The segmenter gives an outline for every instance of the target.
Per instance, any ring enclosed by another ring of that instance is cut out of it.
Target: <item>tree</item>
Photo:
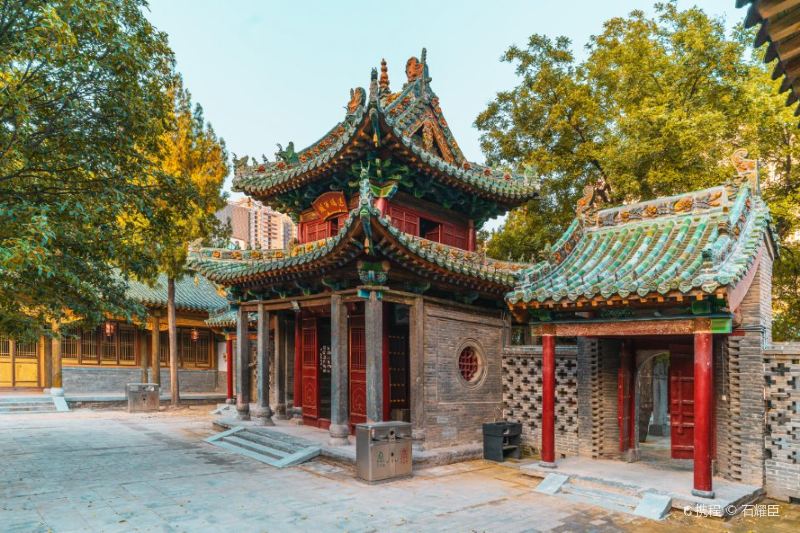
[[[156,31],[143,15],[144,0],[5,0],[0,7],[0,334],[29,340],[47,332],[50,323],[61,321],[67,313],[92,325],[109,315],[130,317],[140,310],[125,297],[125,281],[130,275],[149,280],[157,273],[158,260],[150,244],[170,221],[160,209],[161,203],[180,206],[189,192],[177,179],[159,173],[151,155],[158,153],[171,103],[166,91],[173,79],[173,56],[164,34]]]
[[[769,75],[769,68],[761,63],[762,51],[752,51],[752,34],[739,28],[727,36],[722,20],[711,18],[698,7],[680,11],[674,2],[656,4],[656,15],[649,19],[641,10],[605,22],[602,34],[590,38],[585,61],[576,62],[566,37],[553,39],[533,34],[525,48],[511,46],[501,59],[515,64],[520,83],[512,89],[500,92],[474,123],[482,132],[482,147],[489,163],[531,168],[542,180],[541,198],[511,212],[503,228],[489,236],[487,252],[498,257],[539,258],[547,242],[554,242],[574,217],[576,203],[586,183],[603,180],[611,186],[611,203],[644,200],[725,182],[734,172],[726,160],[736,147],[744,147],[764,164],[766,197],[770,200],[785,253],[775,270],[775,289],[781,291],[776,320],[776,339],[800,334],[798,313],[780,313],[780,302],[800,306],[800,248],[789,240],[800,228],[800,215],[795,208],[798,198],[797,123]]]
[[[208,239],[217,235],[221,230],[221,224],[214,214],[226,204],[221,188],[229,171],[225,146],[223,139],[218,139],[213,129],[204,119],[202,107],[198,104],[192,109],[190,95],[178,79],[171,92],[174,109],[170,128],[162,137],[164,149],[159,158],[159,164],[163,172],[196,193],[182,206],[163,206],[170,215],[169,229],[160,234],[157,247],[161,258],[160,270],[168,277],[167,312],[169,339],[171,397],[173,407],[179,405],[179,396],[177,338],[175,299],[175,281],[187,275],[186,263],[189,245],[195,241]]]

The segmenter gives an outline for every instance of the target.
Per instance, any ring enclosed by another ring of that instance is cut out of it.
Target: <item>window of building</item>
[[[403,232],[411,235],[418,236],[420,235],[420,218],[415,214],[401,207],[390,205],[388,209],[388,213],[391,219],[393,225]]]
[[[210,330],[193,328],[177,328],[178,365],[185,368],[213,368],[213,337]],[[160,363],[162,367],[169,367],[169,336],[167,331],[161,331],[160,335],[159,348]]]
[[[458,365],[459,373],[464,382],[471,385],[477,383],[481,380],[483,373],[483,362],[481,357],[477,350],[472,346],[465,346],[461,351],[458,358]]]
[[[466,250],[468,241],[468,228],[448,222],[425,217],[408,208],[401,206],[390,205],[387,210],[393,225],[405,233]]]
[[[61,343],[62,359],[65,363],[133,366],[137,364],[137,345],[138,333],[136,327],[129,324],[117,322],[111,322],[113,327],[106,329],[104,325],[92,330],[65,330]]]
[[[336,235],[343,223],[346,216],[339,216],[341,217],[332,218],[328,220],[312,220],[301,223],[299,233],[300,243],[312,242],[332,237]]]

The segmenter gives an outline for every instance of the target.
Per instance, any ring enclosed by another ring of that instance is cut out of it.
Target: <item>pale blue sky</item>
[[[503,51],[513,43],[524,45],[531,34],[540,33],[553,37],[567,35],[579,55],[591,35],[601,32],[603,21],[641,7],[652,13],[652,1],[632,0],[535,1],[405,0],[396,2],[299,0],[151,0],[149,19],[168,36],[186,85],[219,135],[225,139],[230,152],[274,159],[275,144],[293,141],[298,149],[311,144],[343,117],[350,88],[369,85],[370,70],[386,58],[393,90],[403,85],[405,61],[426,46],[432,86],[440,98],[443,111],[467,159],[483,162],[474,120],[497,91],[516,85],[512,66],[498,61]],[[745,9],[736,10],[734,0],[707,0],[698,2],[680,1],[679,6],[701,5],[709,14],[724,16],[729,27],[745,17]]]

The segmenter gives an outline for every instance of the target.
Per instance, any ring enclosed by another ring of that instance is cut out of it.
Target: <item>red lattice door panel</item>
[[[669,379],[669,402],[671,433],[671,457],[677,459],[692,459],[694,450],[693,444],[694,426],[694,391],[693,358],[689,355],[672,353],[670,358]]]
[[[389,381],[390,392],[389,395],[389,404],[390,414],[392,409],[398,409],[405,410],[409,409],[409,374],[410,370],[409,365],[409,341],[407,332],[401,331],[389,332],[388,339]]]
[[[317,324],[315,318],[302,319],[302,333],[301,337],[302,345],[302,413],[304,418],[317,419],[319,415],[319,375],[318,377],[319,367],[318,360],[319,354],[317,338]]]
[[[349,393],[350,421],[351,427],[357,424],[366,422],[366,346],[364,316],[351,316],[349,323],[349,379],[350,389]]]

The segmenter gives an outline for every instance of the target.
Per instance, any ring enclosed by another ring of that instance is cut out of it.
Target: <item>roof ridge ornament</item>
[[[741,148],[734,151],[730,158],[736,171],[737,177],[736,181],[737,185],[741,185],[746,181],[750,184],[753,194],[760,195],[760,185],[759,164],[757,159],[747,159],[748,149]]]
[[[389,80],[387,63],[385,59],[386,58],[382,58],[381,63],[380,75],[379,84],[381,94],[390,93],[390,87]]]
[[[346,107],[348,116],[354,114],[358,109],[364,103],[366,96],[366,90],[362,87],[350,88],[350,99]]]
[[[602,206],[610,202],[610,194],[611,190],[610,186],[605,179],[601,177],[596,180],[593,184],[587,184],[584,188],[583,196],[577,201],[576,211],[577,217],[584,222],[595,223],[595,216]]]
[[[280,143],[275,143],[279,150],[275,152],[276,159],[278,162],[282,162],[288,165],[295,164],[299,162],[299,158],[297,153],[295,150],[293,141],[290,141],[285,150]]]
[[[420,79],[423,86],[428,80],[429,82],[426,61],[427,50],[423,48],[419,59],[414,55],[407,60],[405,69],[408,83],[412,83]]]

